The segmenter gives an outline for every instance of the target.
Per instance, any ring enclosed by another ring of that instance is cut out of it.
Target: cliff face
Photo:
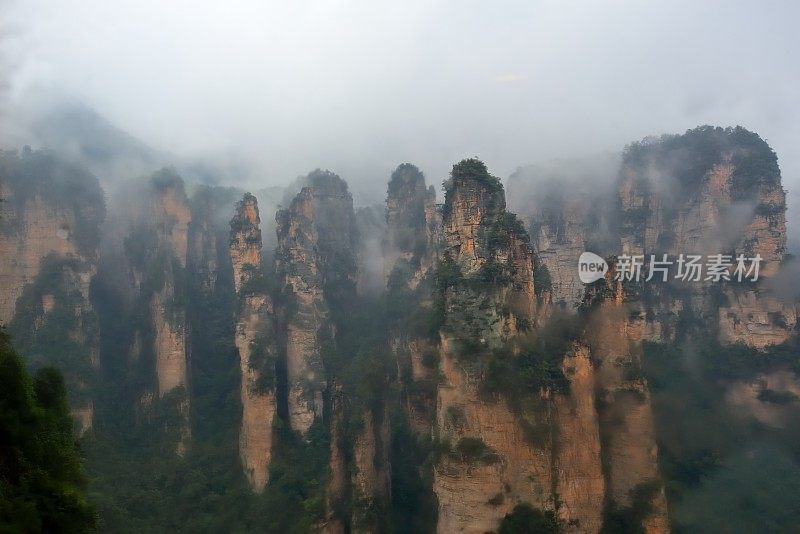
[[[573,351],[564,358],[562,369],[569,382],[569,394],[555,396],[555,409],[558,428],[554,459],[554,487],[559,499],[558,514],[567,531],[584,532],[598,532],[602,524],[602,512],[606,493],[603,469],[599,422],[596,404],[596,373],[588,344],[576,344]]]
[[[397,366],[402,380],[410,385],[402,389],[403,412],[411,430],[419,437],[426,438],[431,437],[436,418],[437,393],[439,380],[439,349],[437,343],[425,336],[411,336],[398,333],[393,336],[392,352],[397,362]]]
[[[527,502],[540,509],[552,509],[552,462],[549,445],[536,446],[528,439],[518,417],[502,399],[486,399],[480,388],[482,373],[479,363],[491,351],[531,326],[534,317],[533,258],[527,234],[516,219],[506,212],[502,187],[478,160],[465,160],[454,167],[446,192],[442,254],[439,277],[441,286],[446,269],[451,273],[443,293],[445,317],[440,346],[440,381],[437,393],[435,435],[446,450],[434,467],[434,488],[439,504],[438,532],[483,532],[495,529],[503,517],[519,502]],[[538,413],[539,423],[549,424],[550,413]]]
[[[363,416],[362,427],[356,438],[353,449],[353,462],[355,469],[351,479],[351,484],[354,489],[356,511],[351,522],[353,530],[359,532],[374,532],[380,530],[373,515],[375,511],[385,510],[390,498],[391,476],[391,468],[389,456],[390,437],[389,416],[382,408],[378,411],[366,410]]]
[[[495,346],[507,337],[532,326],[535,321],[536,304],[533,276],[533,254],[528,235],[517,217],[505,210],[505,197],[499,180],[489,175],[484,165],[477,160],[465,160],[455,166],[447,187],[445,203],[443,209],[443,261],[451,263],[456,278],[479,280],[487,290],[475,291],[472,284],[466,284],[457,291],[447,290],[447,303],[448,319],[456,336],[470,337],[477,333],[481,344]],[[473,313],[482,308],[482,313]]]
[[[287,362],[289,421],[293,429],[306,433],[316,418],[322,416],[323,399],[322,394],[326,386],[326,380],[320,352],[321,330],[326,326],[328,318],[328,307],[323,297],[322,281],[316,250],[318,235],[314,219],[314,190],[305,187],[294,200],[287,211],[279,211],[277,215],[279,243],[276,257],[279,279],[283,281],[294,313],[287,320],[286,346]]]
[[[658,453],[649,388],[642,371],[641,346],[646,325],[640,316],[638,303],[627,297],[623,284],[613,280],[614,273],[612,269],[588,291],[587,298],[596,297],[595,291],[600,291],[602,295],[589,317],[587,339],[596,368],[594,388],[599,405],[597,406],[608,499],[617,508],[644,506],[651,510],[641,522],[647,532],[668,532],[667,504],[658,468]]]
[[[308,183],[294,199],[288,209],[279,211],[277,215],[278,248],[276,255],[278,278],[282,284],[287,303],[286,344],[289,419],[292,428],[305,434],[316,419],[322,416],[323,394],[328,384],[320,350],[322,342],[333,338],[329,315],[330,306],[326,299],[335,299],[354,292],[356,280],[356,235],[352,199],[345,182],[335,175],[326,171],[316,171],[307,178]]]
[[[476,380],[468,375],[459,365],[449,340],[443,337],[441,348],[442,352],[441,370],[444,375],[438,389],[435,432],[449,449],[435,466],[433,488],[439,503],[437,532],[486,532],[496,529],[502,518],[520,502],[527,502],[540,509],[552,509],[551,478],[551,457],[549,447],[537,448],[526,437],[519,420],[502,401],[488,402],[481,397]]]
[[[412,164],[402,164],[393,173],[389,182],[386,206],[387,235],[383,248],[385,283],[394,269],[407,269],[410,273],[407,277],[407,284],[412,289],[416,288],[434,266],[436,246],[441,232],[441,218],[436,209],[436,194],[433,186],[426,187],[424,175]]]
[[[331,393],[330,445],[329,474],[325,495],[325,520],[320,530],[326,534],[344,534],[346,530],[345,520],[343,516],[342,509],[348,496],[347,449],[344,430],[346,417],[346,400],[340,385],[334,382]]]
[[[553,302],[573,307],[576,300],[585,302],[577,310],[586,323],[585,336],[563,360],[561,368],[569,384],[568,395],[554,393],[551,404],[558,431],[552,444],[552,485],[559,498],[558,516],[567,530],[592,531],[624,510],[647,509],[641,523],[649,533],[669,530],[666,501],[658,467],[655,418],[642,361],[642,341],[669,342],[700,330],[714,332],[722,344],[744,343],[759,350],[792,338],[797,321],[795,303],[785,300],[770,280],[779,273],[785,250],[785,198],[774,153],[758,136],[741,129],[718,129],[703,127],[680,136],[669,136],[633,145],[626,150],[617,184],[618,213],[610,208],[604,221],[581,190],[572,191],[557,184],[538,183],[529,200],[520,206],[533,232],[534,266],[547,266],[547,277],[537,270],[536,281],[547,280]],[[668,254],[674,261],[679,254],[710,254],[761,256],[760,282],[750,284],[701,282],[671,283],[621,284],[613,281],[613,267],[604,280],[587,287],[577,281],[577,258],[583,250],[629,254]],[[786,414],[767,413],[754,398],[772,382],[776,391],[792,391],[773,374],[730,386],[729,402],[773,422]],[[481,264],[473,229],[457,228],[470,222],[469,201],[460,203],[468,209],[452,229],[445,220],[447,244],[456,245],[454,258],[469,252],[463,273]],[[458,309],[465,309],[469,299],[458,301]],[[594,226],[608,226],[603,237]],[[485,324],[471,330],[486,332]],[[463,510],[477,505],[477,499]]]
[[[147,184],[144,206],[137,214],[134,210],[134,219],[124,241],[125,253],[133,289],[141,314],[149,319],[149,324],[136,334],[131,356],[132,361],[140,360],[142,352],[151,348],[142,346],[143,339],[152,339],[156,392],[159,399],[167,397],[174,398],[182,421],[179,430],[178,452],[183,455],[189,442],[188,349],[188,324],[186,314],[186,269],[189,243],[188,232],[191,214],[182,179],[171,171],[163,170],[155,174]],[[143,405],[149,404],[152,392],[142,391]]]
[[[741,128],[726,129],[702,127],[680,136],[666,136],[658,140],[630,145],[624,158],[619,187],[621,214],[621,251],[627,254],[667,253],[674,259],[680,254],[700,254],[705,258],[713,254],[730,254],[734,260],[740,253],[748,258],[760,255],[760,279],[769,278],[777,273],[784,258],[786,246],[785,192],[782,188],[776,155],[760,137]],[[789,338],[797,321],[794,303],[783,300],[781,295],[771,294],[759,285],[742,284],[733,281],[723,284],[712,282],[694,282],[689,290],[695,297],[683,303],[716,330],[721,341],[727,343],[741,342],[757,348],[780,343]],[[709,298],[713,291],[722,292],[723,298]]]
[[[268,470],[272,454],[272,434],[273,420],[276,412],[275,377],[275,364],[277,356],[272,302],[264,286],[261,250],[262,246],[258,205],[254,196],[247,194],[237,205],[236,214],[231,222],[230,255],[233,267],[235,288],[240,300],[235,335],[235,345],[239,352],[241,376],[242,423],[240,433],[240,456],[250,485],[257,492],[262,492],[268,480]]]
[[[97,318],[90,301],[90,284],[97,270],[97,253],[101,224],[105,216],[105,203],[97,179],[82,168],[65,162],[44,151],[33,152],[26,148],[20,156],[14,152],[0,152],[0,251],[0,324],[8,326],[21,353],[28,357],[35,357],[37,365],[54,364],[62,368],[69,390],[69,400],[81,434],[91,427],[94,409],[88,390],[93,382],[99,365],[97,327]],[[55,347],[51,339],[59,339]]]
[[[13,318],[16,302],[26,284],[32,282],[38,275],[41,261],[49,254],[55,254],[59,256],[78,256],[74,242],[70,238],[69,228],[74,228],[74,214],[49,206],[39,195],[26,201],[16,209],[13,204],[14,194],[12,187],[6,183],[0,193],[4,199],[2,217],[4,230],[0,236],[0,250],[2,254],[0,269],[0,280],[2,291],[0,298],[0,322],[6,324]],[[9,228],[12,220],[18,225],[18,230]]]
[[[151,299],[151,311],[156,333],[156,369],[159,395],[163,396],[176,387],[187,387],[187,328],[185,307],[181,305],[183,297],[177,293],[186,289],[177,287],[175,278],[186,265],[188,249],[188,225],[192,218],[182,180],[177,177],[160,175],[156,177],[152,183],[152,215],[158,237],[158,248],[177,263],[170,262],[162,288],[153,292]]]
[[[756,134],[740,128],[723,129],[704,126],[679,135],[668,135],[631,144],[623,155],[613,202],[604,201],[604,181],[592,177],[608,175],[605,165],[576,165],[560,161],[555,169],[532,167],[518,170],[508,181],[514,188],[514,205],[529,225],[537,261],[537,280],[544,280],[537,289],[543,294],[549,289],[553,303],[572,308],[581,301],[582,289],[574,264],[584,249],[601,254],[657,255],[666,253],[673,261],[681,254],[702,254],[704,260],[711,254],[745,255],[762,257],[760,278],[770,278],[777,273],[784,258],[786,243],[785,198],[775,154]],[[735,283],[719,284],[700,281],[688,283],[686,287],[650,288],[655,296],[646,303],[648,339],[673,339],[681,313],[692,313],[697,320],[714,329],[722,343],[742,343],[761,348],[788,340],[798,319],[794,304],[760,286],[747,286]]]
[[[578,272],[576,268],[577,258],[587,249],[585,215],[591,206],[589,197],[582,197],[571,201],[563,198],[561,202],[554,202],[546,197],[541,203],[538,210],[531,217],[531,232],[532,242],[538,259],[549,282],[548,288],[553,303],[572,310],[579,303],[583,293],[583,285],[578,277]]]
[[[574,312],[582,301],[584,290],[576,269],[577,260],[585,250],[604,255],[616,250],[614,214],[617,202],[613,189],[620,163],[617,156],[603,155],[599,156],[558,160],[519,168],[508,178],[507,195],[510,210],[519,215],[529,231],[536,259],[535,268],[537,290],[545,302],[550,300],[554,308]]]
[[[26,148],[21,156],[14,152],[0,152],[0,197],[3,201],[0,205],[0,314],[0,323],[8,324],[13,317],[17,298],[21,295],[23,287],[37,278],[43,258],[51,254],[95,262],[99,237],[99,225],[105,216],[105,204],[97,179],[82,168],[73,166],[46,152],[33,152]]]
[[[786,251],[785,193],[781,186],[777,158],[767,144],[756,135],[740,128],[728,129],[702,127],[682,135],[631,145],[624,157],[619,186],[622,215],[622,252],[642,254],[655,251],[709,254],[731,250],[749,255],[760,254],[763,260],[762,273],[768,277],[776,272]]]
[[[184,313],[178,312],[171,314],[167,307],[169,302],[175,300],[172,286],[168,284],[162,292],[154,293],[151,300],[150,310],[155,330],[155,346],[157,389],[160,397],[175,389],[186,385],[187,367],[185,317]]]
[[[440,346],[440,372],[434,433],[446,449],[434,469],[434,489],[439,501],[439,532],[483,532],[493,530],[517,503],[525,502],[542,511],[552,511],[565,531],[596,532],[620,510],[647,509],[641,522],[647,532],[668,532],[666,501],[659,473],[653,418],[647,384],[641,373],[641,342],[649,332],[638,302],[627,303],[609,276],[602,291],[593,288],[578,315],[540,314],[533,281],[535,258],[527,242],[527,234],[505,213],[502,188],[488,179],[484,169],[471,162],[455,166],[444,205],[444,233],[438,279],[446,311]],[[559,330],[563,321],[577,330],[571,346],[553,345],[538,354],[535,348],[555,334],[559,339],[571,334]],[[547,365],[559,366],[560,373],[539,374]],[[517,392],[519,375],[530,383]],[[526,360],[544,358],[532,367]],[[576,295],[559,293],[572,302]],[[547,354],[563,349],[549,361]]]
[[[797,308],[781,296],[775,295],[772,291],[757,288],[744,291],[730,290],[726,291],[726,305],[719,308],[719,336],[722,343],[743,343],[749,346],[762,349],[768,346],[781,344],[792,337],[797,324]]]
[[[276,215],[278,240],[276,268],[282,290],[281,303],[286,346],[287,411],[289,425],[313,446],[321,429],[328,429],[330,438],[324,502],[326,511],[317,528],[325,532],[379,532],[389,506],[391,471],[389,458],[390,442],[387,390],[380,385],[387,382],[382,343],[375,344],[370,326],[355,319],[379,289],[381,274],[379,259],[383,224],[371,208],[355,214],[346,182],[328,171],[315,171],[301,181],[302,188],[287,208]],[[377,255],[373,259],[366,256],[370,251]]]
[[[234,279],[234,286],[237,293],[241,292],[244,287],[258,280],[262,267],[262,256],[261,252],[262,244],[260,225],[260,217],[257,199],[252,195],[246,193],[242,200],[237,203],[235,216],[231,221],[231,231],[230,250]]]
[[[387,231],[382,247],[384,282],[398,311],[390,336],[390,348],[397,362],[402,382],[412,386],[403,388],[403,405],[405,417],[412,431],[419,437],[429,437],[435,420],[437,375],[436,363],[438,356],[438,333],[422,332],[418,329],[409,329],[405,319],[409,317],[423,317],[432,314],[435,270],[438,259],[438,248],[442,230],[441,215],[435,205],[436,195],[433,186],[426,186],[425,177],[415,166],[406,163],[397,167],[389,180],[386,204]]]
[[[348,390],[338,378],[333,378],[330,394],[330,443],[328,467],[328,476],[325,495],[325,521],[320,527],[321,532],[332,534],[348,532],[377,533],[385,530],[385,519],[391,496],[390,427],[384,400],[367,407],[359,404],[356,391]]]

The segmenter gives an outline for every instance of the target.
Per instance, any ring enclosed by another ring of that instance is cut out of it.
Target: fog
[[[505,178],[519,166],[541,161],[612,151],[647,135],[682,132],[699,124],[742,125],[766,138],[779,155],[793,220],[798,212],[800,124],[795,111],[800,103],[800,63],[792,57],[800,47],[796,26],[800,5],[787,2],[598,2],[528,1],[500,2],[411,0],[403,2],[310,1],[306,2],[100,0],[0,0],[2,120],[0,146],[15,145],[29,133],[25,122],[60,100],[86,105],[151,148],[185,160],[203,160],[224,168],[233,180],[252,188],[285,184],[315,168],[329,168],[349,181],[359,204],[381,201],[391,171],[399,162],[413,161],[437,186],[457,159],[473,156],[482,158],[494,174]]]

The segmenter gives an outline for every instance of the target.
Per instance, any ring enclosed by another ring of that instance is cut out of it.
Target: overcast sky
[[[581,2],[557,1],[328,1],[0,0],[8,109],[35,92],[64,95],[88,104],[120,127],[154,147],[187,156],[238,153],[258,172],[245,180],[265,185],[283,183],[316,167],[328,167],[353,182],[356,189],[383,191],[391,168],[404,161],[416,162],[434,183],[439,183],[455,160],[479,155],[502,178],[524,163],[615,150],[644,135],[683,131],[699,124],[742,125],[761,134],[777,150],[794,211],[800,187],[800,56],[798,2],[676,1]]]

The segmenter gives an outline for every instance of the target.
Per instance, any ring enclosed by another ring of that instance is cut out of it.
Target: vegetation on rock
[[[93,531],[97,525],[97,513],[87,502],[86,493],[87,479],[83,473],[80,453],[76,443],[63,380],[58,371],[51,367],[39,368],[34,378],[30,377],[21,358],[11,346],[9,336],[0,329],[0,449],[0,530],[7,532],[55,532],[73,533]]]
[[[0,231],[6,233],[19,231],[23,222],[23,217],[27,203],[32,202],[38,198],[48,206],[74,218],[74,228],[69,228],[69,234],[75,241],[77,251],[83,256],[93,257],[100,242],[100,225],[104,219],[106,211],[104,195],[97,178],[81,165],[71,163],[47,150],[32,150],[26,146],[21,154],[16,151],[0,151],[0,181],[4,182],[11,190],[11,198],[6,200],[12,204],[14,218],[4,219],[0,225]]]

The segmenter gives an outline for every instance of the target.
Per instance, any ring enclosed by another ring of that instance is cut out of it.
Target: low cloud
[[[501,83],[510,83],[522,81],[529,79],[526,75],[516,74],[506,74],[504,75],[495,76],[494,80]]]
[[[642,2],[582,3],[509,1],[500,6],[474,1],[423,1],[366,3],[350,0],[287,3],[238,0],[225,5],[205,0],[190,3],[149,0],[41,0],[1,3],[3,27],[13,29],[15,37],[0,44],[0,52],[15,65],[2,64],[14,113],[37,93],[83,103],[146,145],[185,161],[205,160],[207,168],[231,171],[225,178],[251,188],[285,184],[315,168],[329,168],[349,181],[359,204],[381,201],[390,172],[402,161],[415,162],[437,186],[457,160],[479,155],[495,175],[507,177],[519,166],[548,159],[618,150],[626,144],[650,134],[679,133],[700,124],[743,125],[767,138],[781,158],[787,189],[796,189],[800,170],[795,147],[800,145],[800,126],[787,111],[795,108],[800,66],[778,51],[795,49],[799,5],[785,3],[758,9],[746,2]],[[18,146],[8,117],[0,132],[0,146]],[[234,158],[243,163],[240,168],[215,161]]]

